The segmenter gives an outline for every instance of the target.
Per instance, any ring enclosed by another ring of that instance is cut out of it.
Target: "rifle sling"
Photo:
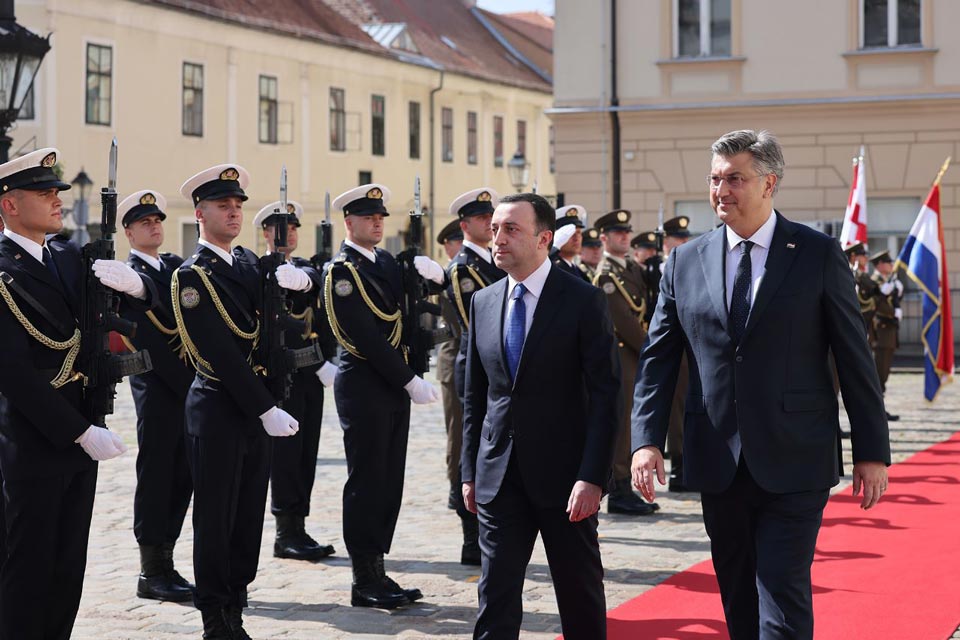
[[[63,336],[71,336],[74,332],[73,328],[67,326],[58,319],[49,311],[35,298],[16,282],[13,277],[6,272],[0,272],[0,276],[6,285],[10,288],[59,332]]]
[[[207,276],[228,299],[233,303],[249,326],[256,326],[255,320],[249,315],[233,293],[229,287],[224,286],[223,282],[211,271],[206,274]]]
[[[391,299],[386,296],[384,291],[382,287],[372,278],[363,278],[363,280],[373,288],[384,302],[384,304],[388,304]],[[363,277],[358,270],[357,269],[357,274],[359,277]]]

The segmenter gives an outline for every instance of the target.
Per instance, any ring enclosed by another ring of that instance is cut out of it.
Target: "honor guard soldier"
[[[0,467],[2,471],[7,551],[0,575],[0,637],[21,640],[40,640],[70,637],[81,597],[98,468],[97,462],[115,457],[127,450],[119,437],[84,412],[84,371],[74,370],[81,349],[79,323],[82,305],[81,292],[87,275],[79,249],[57,233],[62,229],[62,203],[58,192],[71,188],[53,172],[59,154],[55,148],[43,148],[0,166],[0,212],[5,228],[0,240],[0,321],[3,363],[0,369]],[[147,310],[157,298],[152,282],[117,260],[96,260],[92,269],[101,283],[123,294],[130,305]]]
[[[648,260],[656,255],[658,246],[657,241],[656,232],[652,231],[645,231],[636,235],[631,239],[630,244],[633,259],[638,265],[645,266]]]
[[[659,507],[656,503],[646,503],[631,489],[630,465],[631,461],[630,420],[634,379],[641,351],[646,339],[644,320],[646,308],[646,289],[641,268],[628,257],[631,230],[630,211],[616,210],[604,215],[595,222],[605,249],[593,283],[602,289],[606,296],[618,344],[622,375],[621,380],[623,403],[613,461],[613,484],[607,502],[608,512],[632,515],[646,515],[654,513]]]
[[[875,298],[874,334],[875,340],[873,346],[876,364],[883,393],[890,373],[894,353],[899,345],[898,334],[902,311],[901,305],[904,289],[903,283],[899,280],[893,260],[886,250],[869,258],[875,269],[872,279],[876,284],[878,289]],[[899,421],[899,416],[886,412],[888,421]]]
[[[579,268],[587,277],[590,282],[593,282],[596,274],[596,270],[602,258],[603,248],[599,230],[594,227],[583,231],[583,234]]]
[[[118,215],[131,248],[127,263],[134,271],[152,280],[158,292],[157,302],[152,310],[142,311],[125,304],[121,305],[121,316],[138,324],[134,337],[123,339],[131,350],[146,349],[150,354],[153,367],[149,372],[130,376],[129,382],[137,417],[138,454],[136,463],[137,483],[134,498],[134,533],[140,549],[141,571],[137,586],[137,597],[182,603],[193,598],[193,587],[175,570],[173,558],[174,547],[180,534],[192,493],[192,482],[184,444],[184,407],[194,373],[186,358],[177,328],[170,292],[172,275],[184,261],[178,255],[158,252],[164,240],[165,197],[155,190],[141,190],[128,196],[118,205]]]
[[[493,236],[491,225],[492,214],[499,201],[499,195],[492,189],[485,187],[466,192],[457,197],[449,207],[450,214],[457,216],[464,238],[460,252],[453,258],[447,268],[449,284],[446,294],[456,310],[461,334],[459,345],[459,353],[455,362],[454,373],[457,395],[462,409],[466,361],[467,333],[469,326],[470,300],[475,292],[501,279],[506,274],[494,264],[489,246]],[[459,428],[448,431],[448,479],[450,483],[448,507],[454,509],[461,520],[463,535],[463,543],[461,551],[461,565],[480,565],[479,534],[477,516],[466,509],[463,502],[461,491],[460,461],[462,444],[462,423]]]
[[[858,300],[865,325],[866,334],[871,345],[875,344],[874,324],[873,320],[876,312],[876,296],[879,291],[877,284],[871,278],[867,271],[868,256],[866,246],[859,242],[847,247],[844,251],[848,258],[855,282]]]
[[[587,212],[581,205],[570,205],[556,209],[556,228],[553,245],[555,252],[551,261],[563,271],[587,282],[591,282],[579,267],[576,261],[581,252],[583,236],[584,222]]]
[[[262,283],[256,254],[242,247],[230,247],[241,231],[248,172],[238,165],[224,164],[201,171],[183,183],[179,192],[193,203],[200,234],[197,253],[187,259],[173,276],[171,293],[180,336],[196,372],[185,403],[187,453],[194,483],[194,536],[195,604],[202,614],[205,639],[244,638],[242,610],[246,605],[246,588],[256,575],[262,531],[271,452],[270,437],[295,436],[299,423],[280,407],[256,372],[252,354],[260,336],[257,314]],[[294,290],[304,285],[305,274],[290,264],[277,268],[277,284]]]
[[[305,367],[294,372],[290,395],[283,406],[300,424],[296,435],[274,441],[271,468],[271,511],[276,519],[275,557],[309,561],[319,560],[335,553],[333,546],[319,543],[305,531],[305,518],[309,515],[311,494],[314,483],[323,409],[324,387],[332,386],[337,369],[332,361],[336,356],[336,343],[319,300],[323,286],[322,275],[305,259],[292,256],[298,245],[298,233],[303,213],[303,206],[294,201],[288,201],[285,208],[288,215],[287,246],[283,250],[288,262],[308,276],[308,280],[300,280],[307,288],[289,292],[286,299],[291,306],[291,319],[294,324],[285,331],[285,346],[293,348],[303,348],[315,343],[319,345],[325,360],[322,364]],[[262,208],[254,218],[253,225],[262,231],[269,253],[275,252],[275,227],[278,219],[275,214],[284,203],[277,201]]]
[[[642,267],[647,293],[644,321],[648,326],[657,302],[661,272],[662,259],[658,251],[659,244],[657,231],[644,231],[633,237],[630,244],[634,261]]]
[[[343,494],[343,535],[353,567],[351,605],[391,609],[422,598],[420,589],[403,589],[384,573],[384,554],[389,553],[401,504],[410,414],[410,400],[421,405],[439,400],[438,390],[413,371],[404,359],[407,346],[401,343],[404,319],[399,306],[403,295],[400,266],[391,254],[375,246],[382,240],[390,191],[380,184],[367,184],[340,194],[332,206],[343,211],[346,237],[339,254],[328,268],[323,287],[329,323],[342,349],[339,372],[334,383],[335,399],[343,433],[348,472]],[[418,255],[414,260],[418,273],[435,282],[444,282],[443,267],[428,258]]]

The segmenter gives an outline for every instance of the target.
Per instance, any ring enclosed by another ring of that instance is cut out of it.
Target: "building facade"
[[[144,188],[158,189],[169,200],[165,250],[191,254],[197,236],[192,205],[177,193],[182,182],[198,170],[226,161],[246,166],[252,177],[245,208],[247,223],[239,242],[258,251],[265,245],[249,223],[260,207],[278,198],[281,166],[288,167],[289,198],[303,203],[306,212],[299,253],[309,255],[315,250],[326,191],[334,196],[363,182],[382,182],[393,191],[384,247],[398,251],[412,204],[415,177],[420,176],[427,232],[449,222],[448,203],[461,192],[484,184],[508,194],[512,188],[505,165],[519,148],[542,192],[556,193],[550,166],[550,123],[543,110],[552,103],[550,80],[496,32],[489,15],[458,0],[434,2],[429,13],[414,2],[404,3],[405,16],[387,0],[245,3],[222,0],[18,0],[17,21],[38,34],[51,33],[52,48],[41,65],[34,90],[14,131],[11,156],[45,146],[58,146],[68,182],[82,168],[95,181],[89,215],[93,223],[99,217],[97,190],[105,184],[110,139],[119,139],[119,196]],[[333,213],[335,244],[343,238],[342,214]],[[118,255],[126,254],[125,240],[118,237]],[[76,208],[69,191],[64,205]],[[427,17],[416,23],[411,16],[418,12]],[[427,234],[429,250],[435,233]]]
[[[549,113],[555,125],[558,184],[568,203],[580,203],[596,214],[618,205],[631,210],[635,229],[654,229],[661,202],[667,215],[690,215],[693,232],[709,231],[718,221],[709,206],[705,178],[709,171],[711,142],[727,131],[748,128],[773,130],[782,143],[787,167],[775,205],[789,217],[838,235],[850,188],[853,156],[864,146],[867,182],[869,244],[871,252],[888,249],[895,257],[938,170],[948,156],[954,159],[942,182],[941,201],[950,278],[955,290],[960,284],[960,44],[953,31],[960,22],[960,3],[944,0],[651,0],[642,2],[556,0],[555,102]],[[916,295],[907,299],[908,320],[900,334],[906,342],[918,342],[919,303]]]

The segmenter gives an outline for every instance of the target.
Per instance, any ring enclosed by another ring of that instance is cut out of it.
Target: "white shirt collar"
[[[621,267],[626,268],[627,264],[625,257],[621,257],[615,256],[611,254],[606,251],[603,252],[604,257],[609,259],[613,261]]]
[[[535,298],[539,298],[552,265],[549,258],[545,258],[542,264],[535,270],[522,282],[526,288],[528,293],[532,294]],[[508,287],[507,296],[511,295],[518,281],[513,278],[513,276],[508,276]]]
[[[131,254],[135,255],[145,262],[153,268],[158,271],[162,271],[162,266],[160,260],[150,255],[135,249],[131,248],[130,251]]]
[[[479,256],[485,260],[488,264],[492,264],[492,256],[490,251],[488,248],[482,247],[471,241],[465,239],[463,242],[463,247],[468,247],[472,250]]]
[[[770,248],[776,225],[776,214],[771,210],[769,217],[751,237],[746,239],[741,237],[728,226],[726,228],[727,247],[728,253],[738,246],[741,241],[748,240],[761,247],[767,250]]]
[[[344,240],[344,243],[357,251],[362,255],[367,258],[372,262],[376,263],[376,256],[375,252],[369,250],[364,248],[349,240]]]
[[[197,240],[199,245],[206,247],[212,251],[227,262],[228,265],[232,267],[234,258],[231,253],[224,250],[201,238]]]
[[[10,238],[39,262],[43,263],[43,251],[44,245],[39,244],[32,240],[14,232],[8,226],[3,232],[6,237]]]

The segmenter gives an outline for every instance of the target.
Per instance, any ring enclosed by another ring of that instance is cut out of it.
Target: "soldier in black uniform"
[[[866,245],[858,242],[844,249],[850,263],[850,267],[854,277],[857,296],[865,326],[866,335],[871,346],[875,344],[876,340],[874,324],[874,318],[876,311],[876,297],[879,291],[877,283],[872,280],[867,270],[868,256]]]
[[[256,575],[261,540],[271,452],[271,437],[292,437],[298,430],[297,420],[281,409],[256,372],[252,354],[259,335],[258,309],[260,305],[261,283],[257,256],[246,248],[230,246],[242,228],[244,189],[250,180],[245,168],[226,163],[203,171],[188,179],[179,191],[194,204],[200,232],[197,253],[186,260],[173,276],[171,293],[180,336],[197,373],[186,398],[186,448],[194,485],[194,564],[196,583],[194,602],[202,614],[205,639],[247,638],[242,626],[242,610],[246,605],[246,588]],[[296,290],[309,286],[309,276],[290,264],[278,267],[277,282],[284,288]]]
[[[579,268],[587,277],[589,281],[593,282],[599,264],[602,258],[603,248],[599,230],[595,228],[589,228],[582,232],[583,237],[581,245],[580,263]]]
[[[658,251],[658,244],[657,231],[645,231],[638,234],[631,239],[631,247],[633,259],[642,269],[647,292],[646,301],[646,310],[644,316],[644,322],[649,326],[657,301],[660,278],[662,274],[661,269],[662,259]]]
[[[898,334],[902,311],[901,305],[904,289],[903,283],[899,280],[893,260],[887,251],[882,251],[869,258],[875,269],[871,278],[877,285],[875,296],[874,336],[875,340],[872,346],[883,393],[890,373],[894,353],[899,345]],[[900,416],[886,412],[888,421],[898,421]]]
[[[551,260],[558,268],[586,282],[593,283],[580,268],[576,261],[581,252],[583,236],[584,222],[587,213],[585,209],[579,205],[570,205],[556,209],[556,228],[553,244],[554,249],[551,253]]]
[[[630,242],[630,246],[633,260],[639,265],[644,266],[650,258],[657,254],[657,242],[656,233],[652,231],[644,231],[634,236]]]
[[[421,405],[439,400],[439,391],[410,368],[404,357],[406,346],[401,343],[403,321],[399,306],[403,294],[400,267],[391,254],[375,246],[382,240],[389,190],[380,184],[369,184],[346,191],[334,200],[333,207],[344,211],[346,238],[337,257],[328,268],[324,284],[324,299],[330,325],[342,349],[339,372],[334,383],[335,398],[344,438],[348,475],[343,494],[343,535],[353,567],[351,605],[392,609],[423,597],[419,589],[403,589],[384,573],[384,554],[389,553],[401,504],[410,414],[410,400]],[[443,267],[423,255],[414,259],[418,272],[428,280],[444,283]]]
[[[184,405],[194,374],[182,349],[171,302],[170,287],[172,275],[184,261],[178,255],[158,252],[164,240],[165,197],[155,190],[141,190],[128,196],[118,205],[118,215],[131,248],[127,264],[137,272],[153,281],[158,291],[157,303],[153,309],[144,312],[125,304],[121,306],[121,316],[137,323],[137,331],[131,339],[123,338],[131,350],[144,349],[149,351],[153,366],[151,371],[130,377],[130,386],[137,415],[138,454],[136,463],[137,481],[134,499],[134,533],[140,549],[141,571],[137,586],[137,597],[178,602],[192,600],[193,588],[174,568],[173,553],[192,494],[192,483],[184,443]]]
[[[300,423],[297,435],[274,441],[271,471],[271,511],[276,519],[275,557],[316,562],[335,553],[332,545],[318,543],[305,531],[305,518],[309,515],[311,493],[314,484],[323,410],[324,388],[332,385],[337,369],[332,361],[336,356],[336,344],[320,302],[323,283],[322,276],[307,259],[292,256],[297,247],[303,207],[295,201],[287,201],[286,206],[289,217],[285,255],[288,261],[310,277],[310,287],[303,291],[290,291],[287,298],[291,305],[291,319],[296,323],[285,331],[285,346],[292,348],[301,348],[318,343],[326,361],[321,364],[303,368],[294,373],[290,395],[283,407]],[[274,214],[283,203],[276,201],[262,208],[254,219],[254,226],[261,229],[269,252],[275,252],[276,218]]]
[[[56,233],[62,229],[62,203],[57,192],[71,188],[52,171],[59,151],[46,147],[0,166],[0,211],[5,227],[0,243],[0,330],[2,336],[0,378],[0,467],[4,481],[3,491],[7,552],[0,576],[0,638],[22,640],[69,639],[80,602],[99,461],[115,457],[127,450],[120,438],[82,412],[83,372],[73,369],[81,346],[77,319],[81,310],[81,281],[86,277],[78,248]],[[103,284],[125,294],[128,303],[147,310],[157,298],[154,284],[117,260],[95,262],[93,271]]]
[[[494,264],[489,246],[493,236],[491,225],[492,214],[499,201],[498,193],[487,186],[465,192],[454,199],[449,208],[450,214],[457,217],[464,239],[461,249],[447,266],[448,284],[446,296],[455,309],[460,332],[459,349],[454,368],[454,378],[461,410],[463,401],[466,361],[467,332],[469,327],[470,300],[475,292],[504,277],[505,273]],[[458,429],[448,431],[448,450],[451,464],[448,468],[448,479],[450,483],[448,507],[456,511],[461,520],[463,535],[460,562],[466,565],[479,565],[481,557],[478,538],[479,533],[477,516],[466,509],[462,498],[460,470],[459,465],[462,443],[462,423]]]

